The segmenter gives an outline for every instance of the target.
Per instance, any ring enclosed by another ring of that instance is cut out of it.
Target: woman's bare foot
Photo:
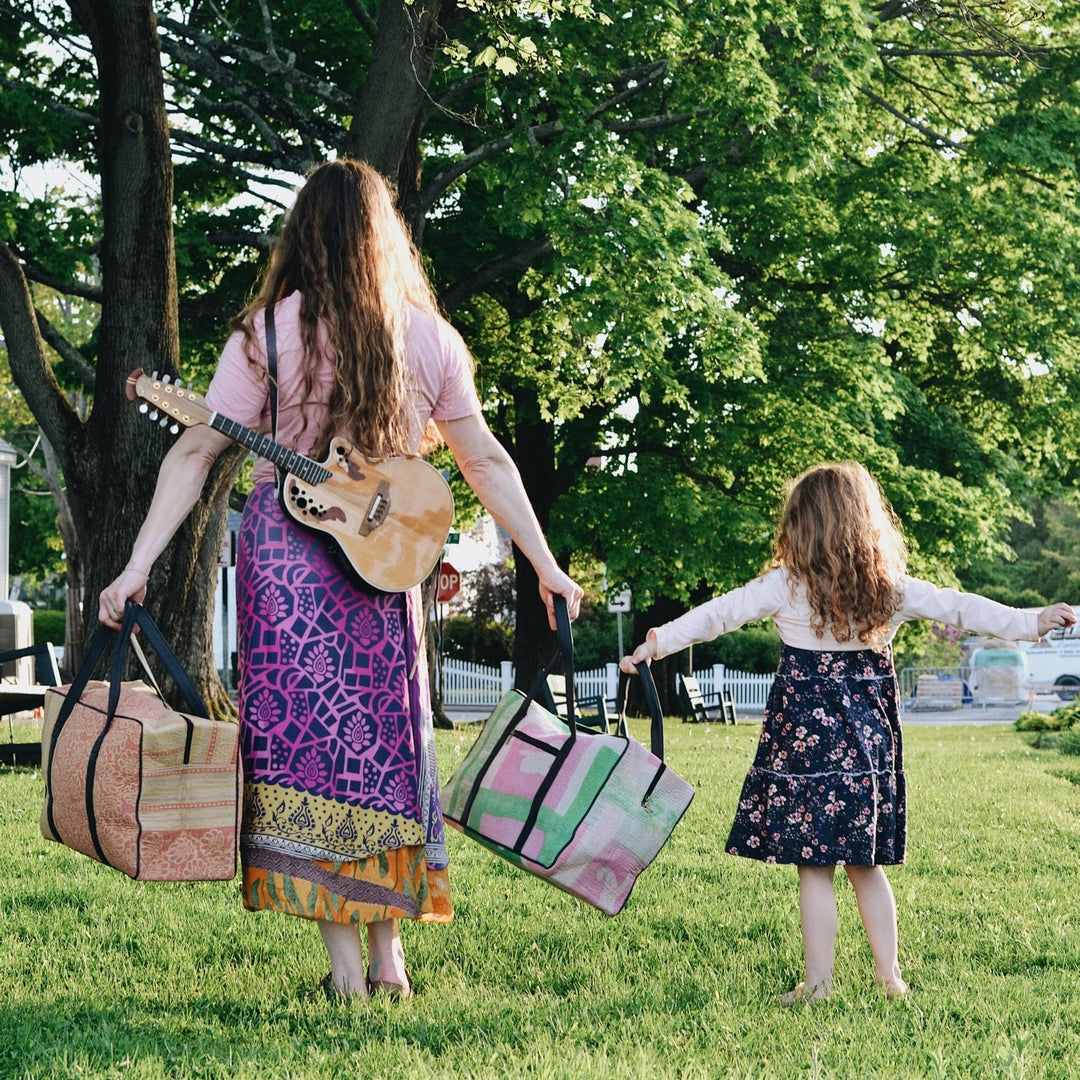
[[[830,986],[823,982],[809,987],[805,982],[800,982],[793,990],[779,996],[779,1001],[782,1006],[790,1007],[802,1002],[827,999],[830,992]]]
[[[898,977],[881,983],[884,987],[887,999],[899,999],[904,997],[908,991],[908,986],[902,978]]]

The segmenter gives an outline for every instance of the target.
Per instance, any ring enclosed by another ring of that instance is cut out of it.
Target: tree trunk
[[[516,593],[514,647],[515,683],[518,688],[527,691],[540,669],[548,663],[555,647],[554,635],[550,628],[546,611],[539,599],[537,575],[530,564],[515,545],[513,549]],[[551,509],[557,494],[557,484],[553,426],[550,421],[521,419],[523,401],[515,403],[515,412],[518,416],[512,453],[542,530],[546,533],[550,520]]]
[[[421,593],[423,608],[422,617],[424,621],[423,640],[428,671],[430,695],[434,727],[450,730],[456,727],[445,711],[438,675],[438,644],[430,623],[431,593],[437,586],[437,575],[432,575],[422,586]]]
[[[401,181],[400,171],[410,139],[419,138],[416,120],[426,99],[433,63],[441,0],[383,0],[380,7],[371,60],[364,86],[360,94],[357,114],[353,119],[345,145],[346,153],[363,160],[393,181]]]
[[[124,567],[131,545],[149,506],[160,461],[168,444],[164,432],[147,426],[123,393],[127,375],[136,366],[176,375],[179,353],[176,284],[172,225],[173,193],[170,148],[156,26],[150,0],[70,0],[71,9],[90,37],[99,75],[101,122],[99,144],[104,229],[100,252],[103,293],[94,407],[77,446],[71,446],[63,462],[72,512],[85,556],[84,622],[89,630],[96,624],[98,592]],[[215,572],[224,531],[227,496],[242,454],[223,455],[208,484],[208,491],[156,565],[150,579],[146,606],[204,696],[212,716],[231,715],[231,707],[214,666],[211,643]]]

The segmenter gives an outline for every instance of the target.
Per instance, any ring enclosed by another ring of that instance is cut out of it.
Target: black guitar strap
[[[265,309],[265,330],[270,407],[272,431],[272,441],[277,442],[278,389],[277,366],[276,329],[274,319],[274,305],[272,301]],[[275,465],[279,490],[283,479],[279,467]]]
[[[277,441],[278,390],[276,332],[274,317],[274,303],[269,303],[265,309],[265,330],[270,407],[272,431],[272,440]],[[421,656],[426,654],[426,633],[433,601],[438,588],[438,577],[441,566],[441,557],[436,566],[427,602],[419,616],[420,620],[419,635],[416,654],[409,673],[409,681],[413,678]],[[281,491],[284,478],[279,468],[275,467],[277,473],[279,493]]]

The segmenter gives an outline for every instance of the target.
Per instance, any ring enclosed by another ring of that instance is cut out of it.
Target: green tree
[[[73,3],[74,24],[61,6],[0,0],[5,81],[0,118],[16,166],[65,157],[105,176],[100,208],[71,197],[32,204],[6,195],[8,256],[0,307],[9,346],[30,359],[23,392],[77,472],[83,430],[134,439],[120,396],[125,371],[150,353],[159,367],[197,372],[211,360],[224,315],[238,306],[296,174],[327,153],[360,153],[397,180],[400,204],[429,261],[445,306],[471,342],[491,423],[521,467],[529,493],[565,562],[578,551],[607,565],[610,584],[635,589],[635,635],[700,597],[756,573],[766,559],[773,514],[786,478],[822,457],[858,456],[875,470],[910,528],[915,567],[946,576],[975,557],[1003,552],[1002,527],[1035,472],[1046,486],[1072,481],[1076,455],[1061,418],[1074,416],[1076,25],[1071,6],[1034,15],[1006,4],[721,3],[653,0],[629,12],[613,4],[384,2],[376,7],[311,0],[285,10],[239,3],[157,6],[157,33],[149,4]],[[68,422],[49,377],[79,358],[44,359],[18,276],[103,304],[101,323],[89,340],[87,371],[96,368],[98,398],[86,426]],[[115,109],[113,71],[161,72],[156,49],[168,58],[154,111],[168,103],[175,176],[175,291],[164,215],[171,148],[155,143],[157,193],[138,208],[138,227],[114,222],[140,173],[117,160],[135,113]],[[139,498],[162,447],[144,437],[138,455],[88,455],[72,503],[89,498],[90,470],[111,469],[97,506],[140,516]],[[518,558],[515,660],[524,679],[548,651],[550,640],[529,567]],[[218,518],[196,518],[169,566],[185,583],[205,574]],[[88,596],[113,571],[113,546],[88,540]],[[158,245],[139,260],[139,283],[119,255],[141,243]],[[103,517],[83,511],[79,535],[104,534]],[[126,19],[117,41],[105,40],[106,16]],[[209,601],[185,595],[184,621]],[[117,330],[120,311],[145,324]],[[219,507],[231,473],[214,486]]]

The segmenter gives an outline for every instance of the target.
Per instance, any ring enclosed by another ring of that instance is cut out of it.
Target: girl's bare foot
[[[822,1000],[828,997],[830,992],[830,986],[823,982],[809,987],[805,982],[800,982],[793,990],[779,996],[779,1001],[782,1006],[789,1007],[805,1001]]]
[[[881,984],[885,989],[886,996],[889,1000],[902,998],[908,993],[908,987],[905,981],[901,977],[897,977],[891,980],[885,981]]]

